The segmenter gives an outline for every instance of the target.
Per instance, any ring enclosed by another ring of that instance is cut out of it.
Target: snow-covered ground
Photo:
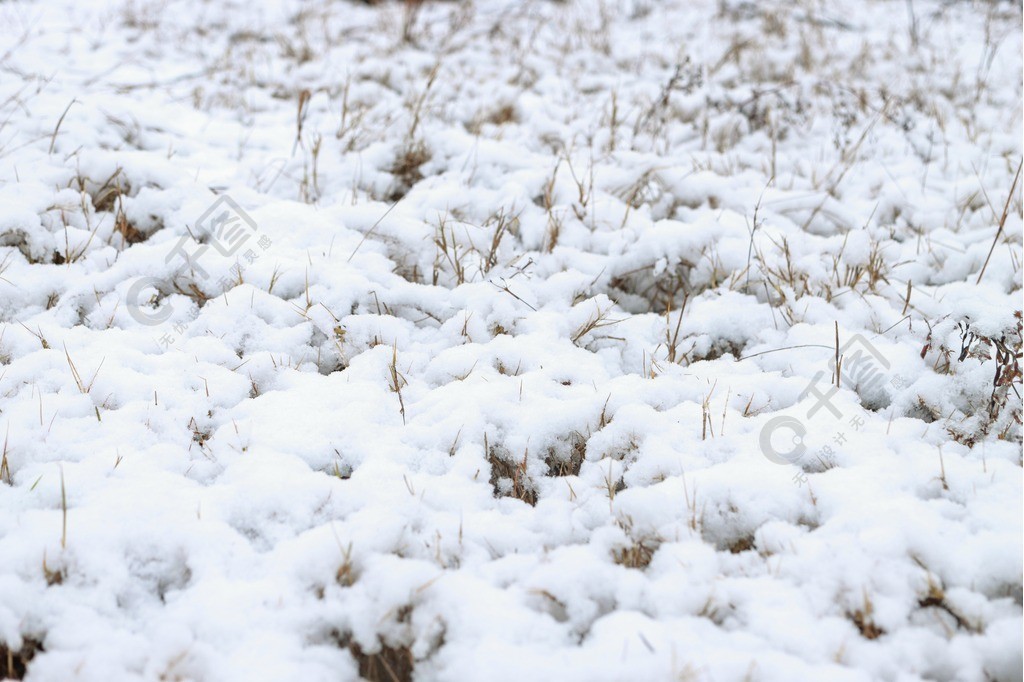
[[[717,680],[1021,680],[1022,646],[1021,289],[1022,19],[1016,2],[706,0],[397,2],[145,0],[0,2],[0,675],[31,680]]]

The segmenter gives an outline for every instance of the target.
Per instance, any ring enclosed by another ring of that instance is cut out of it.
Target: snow
[[[875,0],[816,2],[349,2],[148,0],[92,2],[10,0],[0,6],[0,676],[35,680],[656,680],[1022,680],[1021,290],[1022,9],[1006,3]]]

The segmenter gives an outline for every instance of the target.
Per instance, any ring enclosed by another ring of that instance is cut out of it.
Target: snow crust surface
[[[1022,9],[999,2],[498,1],[399,3],[14,0],[0,3],[0,650],[3,675],[38,681],[187,680],[1021,680],[1022,646],[1021,267]],[[210,206],[239,218],[246,240],[237,250],[203,227]]]

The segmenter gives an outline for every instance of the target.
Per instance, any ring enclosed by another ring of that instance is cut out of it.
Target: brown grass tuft
[[[382,644],[380,651],[373,653],[367,653],[357,644],[353,643],[348,647],[358,664],[360,678],[369,682],[412,682],[414,669],[414,660],[409,647],[391,647]]]
[[[586,455],[587,440],[583,435],[574,431],[569,435],[569,450],[551,448],[545,461],[548,466],[548,475],[561,477],[566,476],[578,476]]]
[[[417,141],[409,144],[401,150],[392,165],[388,170],[395,178],[396,184],[387,198],[390,201],[397,201],[404,197],[416,183],[424,178],[420,168],[431,159],[431,154],[424,143]]]
[[[884,629],[877,625],[873,620],[873,604],[870,598],[865,592],[863,599],[863,607],[852,612],[848,612],[847,616],[857,628],[862,637],[869,640],[875,640],[887,633]]]
[[[11,680],[22,680],[26,675],[29,663],[37,653],[45,651],[41,641],[30,637],[24,637],[22,647],[18,650],[11,650],[6,643],[0,642],[0,679]]]
[[[617,522],[627,535],[630,540],[625,547],[613,550],[612,555],[614,562],[627,568],[642,570],[649,565],[662,540],[654,535],[648,533],[638,534],[634,531],[632,520],[628,518]]]
[[[522,460],[516,460],[504,446],[498,445],[489,445],[485,434],[485,449],[491,469],[490,481],[496,497],[512,497],[520,500],[532,506],[536,505],[538,498],[534,483],[528,476],[527,471],[528,453],[524,453]]]
[[[635,541],[628,546],[622,549],[613,551],[613,558],[616,563],[628,568],[639,569],[644,569],[649,565],[657,548],[657,545],[645,539],[641,539]]]

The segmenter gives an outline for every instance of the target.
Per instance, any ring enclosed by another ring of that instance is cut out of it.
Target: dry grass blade
[[[377,220],[365,234],[349,256],[346,262],[350,262],[354,257],[363,244],[370,236],[380,224],[392,211],[396,207],[399,202],[395,201],[389,207]]]
[[[406,424],[406,413],[403,396],[401,390],[406,381],[402,374],[397,370],[397,346],[393,346],[392,358],[388,366],[389,372],[389,388],[397,394],[400,406],[400,413],[402,418],[403,424]]]
[[[670,363],[676,362],[677,358],[681,358],[678,353],[679,334],[689,296],[685,293],[681,304],[674,330],[672,330],[670,317],[671,313],[671,300],[666,307],[666,343],[668,350],[668,354],[667,358]]]
[[[9,429],[10,425],[8,424],[7,431],[2,452],[2,457],[0,457],[0,481],[9,485],[13,484],[10,471],[8,458],[9,448]]]
[[[982,278],[986,270],[992,255],[1005,226],[1009,211],[1009,208],[1022,172],[1022,167],[1024,167],[1024,158],[1018,166],[1018,167],[1004,206],[998,229],[984,263],[975,284],[980,284]]]
[[[571,340],[574,345],[579,345],[579,341],[589,333],[598,329],[614,325],[624,320],[613,320],[608,318],[609,309],[603,310],[603,312],[599,307],[596,314],[580,327],[576,331]]]
[[[105,357],[102,361],[88,384],[84,383],[81,376],[76,367],[65,345],[64,348],[67,362],[71,371],[74,380],[79,391],[84,395],[89,395],[100,370],[105,362]],[[94,405],[95,413],[98,421],[102,421],[98,407]]]
[[[62,549],[66,548],[67,532],[67,500],[65,480],[63,467],[61,464],[60,469],[61,506],[62,512],[62,524],[61,545]]]
[[[58,134],[61,125],[65,117],[73,104],[78,103],[76,98],[69,103],[61,115],[58,120],[51,138],[48,154],[52,154],[54,150],[56,138]]]

